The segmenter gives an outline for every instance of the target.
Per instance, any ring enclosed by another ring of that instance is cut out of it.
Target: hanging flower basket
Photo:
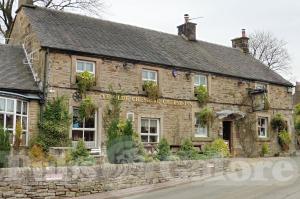
[[[198,101],[201,106],[207,103],[209,99],[209,95],[206,87],[202,85],[201,85],[197,87],[196,86],[194,92],[196,97]]]
[[[84,72],[77,74],[76,79],[76,85],[77,83],[79,93],[85,95],[87,91],[91,89],[95,84],[95,79],[94,75],[88,72],[89,71],[84,71]]]
[[[200,112],[199,113],[198,117],[199,117],[200,124],[203,128],[204,127],[208,125],[212,126],[213,123],[215,118],[215,115],[212,109],[207,107],[205,108]]]
[[[79,115],[82,120],[85,119],[89,119],[93,117],[96,111],[96,105],[95,105],[90,97],[88,97],[84,99],[81,103],[79,109]]]
[[[160,96],[159,88],[157,84],[155,82],[151,81],[145,81],[143,85],[143,89],[145,90],[147,97],[153,100],[157,100]]]

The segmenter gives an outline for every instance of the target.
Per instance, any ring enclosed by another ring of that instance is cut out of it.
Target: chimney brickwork
[[[196,41],[196,26],[197,24],[189,22],[190,21],[189,16],[190,15],[186,14],[184,15],[185,23],[177,27],[178,29],[178,34],[179,36],[183,36],[186,39],[190,41]]]
[[[232,47],[234,48],[238,48],[242,50],[245,54],[249,54],[250,50],[249,52],[249,37],[246,36],[246,30],[244,29],[242,29],[242,37],[236,38],[232,40]]]

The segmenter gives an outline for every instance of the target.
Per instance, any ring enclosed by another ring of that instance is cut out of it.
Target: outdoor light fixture
[[[177,70],[174,68],[172,71],[173,78],[174,76],[175,78],[178,74]]]
[[[185,72],[186,79],[189,80],[191,79],[191,72],[187,72],[186,74]]]

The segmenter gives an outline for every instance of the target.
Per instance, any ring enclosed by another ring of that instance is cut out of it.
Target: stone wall
[[[48,168],[22,168],[0,169],[0,198],[31,198],[35,199],[48,198],[57,198],[72,197],[86,195],[108,191],[134,187],[144,185],[153,184],[181,179],[186,180],[203,176],[212,175],[218,172],[224,172],[229,169],[230,159],[215,159],[217,160],[199,161],[162,162],[158,163],[144,163],[117,165],[105,164],[100,166],[90,167],[70,167]]]

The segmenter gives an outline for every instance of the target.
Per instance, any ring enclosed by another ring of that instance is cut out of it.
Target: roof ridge
[[[58,10],[42,7],[37,6],[23,5],[25,7],[33,9],[40,9],[52,12],[55,12],[64,14],[68,14],[80,17],[82,17],[98,21],[106,22],[116,24],[123,25],[128,27],[135,28],[148,31],[152,31],[157,33],[169,35],[175,37],[181,37],[181,36],[174,34],[158,30],[142,27],[135,25],[127,24],[119,22],[109,20],[105,19],[98,18],[86,15],[84,15],[68,11]],[[232,47],[220,44],[197,39],[196,42],[202,42],[213,45],[216,45],[233,50],[239,50]]]

